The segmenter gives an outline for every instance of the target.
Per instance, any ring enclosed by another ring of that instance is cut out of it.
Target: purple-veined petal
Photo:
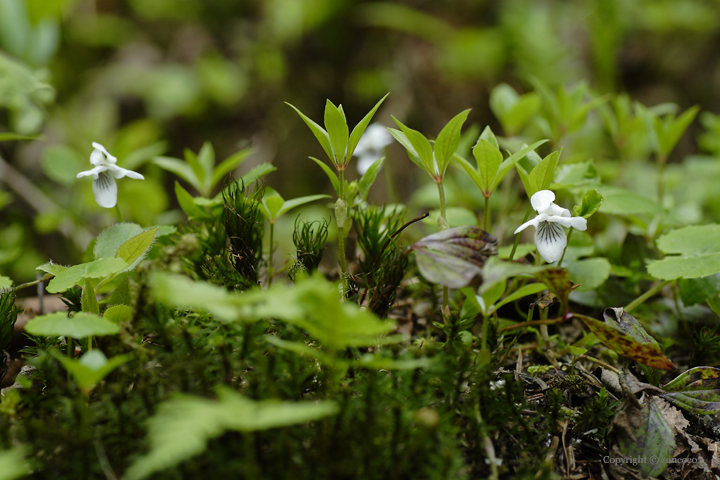
[[[554,223],[549,221],[545,221],[540,223],[536,228],[535,235],[535,241],[538,252],[546,262],[551,263],[558,261],[562,258],[563,252],[567,244],[567,237],[563,229],[558,223]]]
[[[93,192],[98,205],[105,208],[113,208],[117,202],[117,185],[115,179],[108,171],[102,171],[93,182]]]

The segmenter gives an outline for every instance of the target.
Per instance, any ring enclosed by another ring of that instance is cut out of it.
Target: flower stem
[[[269,249],[268,265],[267,272],[267,284],[268,288],[271,287],[273,279],[275,273],[274,270],[273,258],[274,252],[274,222],[270,222],[269,238],[270,242]]]
[[[625,313],[629,313],[637,307],[656,294],[666,286],[674,280],[667,280],[657,284],[638,297],[625,307],[624,308]]]
[[[517,233],[516,236],[513,246],[512,250],[508,259],[509,263],[513,260],[517,247],[519,243],[521,233]],[[529,209],[524,218],[522,223],[525,223],[533,211],[532,209],[533,208]]]
[[[562,264],[565,254],[567,250],[567,245],[566,247],[563,251],[563,253],[558,263],[557,268],[560,268]],[[570,228],[567,235],[567,242],[568,246],[571,236],[573,232],[573,228],[571,226]]]
[[[486,198],[485,196],[484,213],[484,230],[489,233],[490,225],[490,215],[489,202],[490,198],[488,195]]]
[[[25,288],[39,284],[54,277],[54,275],[52,274],[47,274],[44,276],[34,281],[22,284],[12,288],[14,291]]]
[[[125,221],[124,220],[123,216],[119,207],[120,206],[116,204],[114,209],[121,223]]]

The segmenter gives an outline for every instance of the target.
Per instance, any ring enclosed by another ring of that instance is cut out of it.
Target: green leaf
[[[251,170],[240,178],[244,183],[245,185],[249,185],[253,183],[260,178],[264,176],[277,170],[277,168],[268,162],[264,162],[251,169]]]
[[[316,195],[312,195],[296,198],[291,200],[285,201],[280,210],[278,216],[280,216],[292,209],[305,204],[321,199],[330,198],[330,195],[321,194]]]
[[[583,315],[577,314],[573,315],[580,319],[603,344],[618,354],[632,359],[650,367],[666,370],[671,370],[675,369],[675,365],[667,358],[656,343],[639,341],[629,334],[624,332],[619,328]]]
[[[583,355],[588,352],[588,350],[584,348],[580,347],[577,347],[570,345],[567,347],[574,356],[578,356]]]
[[[494,255],[497,250],[497,239],[478,227],[467,226],[448,229],[428,236],[415,243],[411,248],[415,253],[419,270],[428,281],[452,288],[461,288],[467,286],[474,277],[482,272],[482,268],[489,255]]]
[[[121,275],[121,279],[105,303],[112,306],[115,305],[131,305],[132,302],[130,292],[130,288],[129,277],[127,273]]]
[[[593,258],[582,260],[577,260],[569,261],[563,265],[570,273],[570,277],[573,282],[580,285],[577,289],[579,291],[585,291],[592,290],[602,285],[609,277],[611,270],[611,266],[607,258]]]
[[[13,285],[13,281],[11,278],[4,276],[0,275],[0,289],[9,287]]]
[[[700,278],[696,278],[682,279],[678,282],[679,286],[680,296],[684,305],[688,306],[705,303],[709,299],[717,296],[720,292],[720,273]]]
[[[197,155],[190,149],[186,148],[184,151],[184,157],[186,164],[190,166],[194,176],[197,180],[198,184],[201,187],[197,190],[203,195],[209,194],[206,189],[206,176],[205,172],[203,168],[198,160]]]
[[[344,113],[329,100],[327,100],[325,109],[324,122],[333,150],[334,156],[330,158],[336,166],[345,165],[346,152],[349,135],[349,131]]]
[[[115,305],[105,310],[103,317],[104,318],[118,325],[124,322],[131,320],[133,316],[132,308],[126,305]]]
[[[257,402],[246,398],[228,387],[220,386],[216,388],[217,400],[178,394],[158,406],[157,413],[148,421],[148,434],[151,450],[145,455],[135,460],[125,472],[123,477],[127,480],[141,480],[149,477],[155,473],[172,467],[192,457],[200,454],[206,449],[208,441],[219,436],[227,430],[246,432],[276,428],[305,423],[337,414],[339,409],[332,401],[298,402],[267,400]]]
[[[176,175],[188,183],[199,192],[203,190],[203,186],[193,170],[188,164],[178,159],[169,157],[155,157],[152,161],[154,164]]]
[[[624,215],[653,214],[662,211],[662,207],[653,200],[647,197],[621,188],[613,187],[603,187],[599,190],[603,198],[603,212],[607,214]]]
[[[115,256],[124,260],[129,265],[128,270],[131,270],[135,268],[148,252],[155,240],[155,235],[159,227],[156,227],[145,231],[133,237],[125,242],[119,247]]]
[[[95,261],[74,266],[61,271],[48,283],[47,290],[50,293],[58,293],[63,292],[77,284],[81,284],[85,278],[104,278],[114,274],[128,267],[128,265],[122,258],[102,258]]]
[[[275,223],[280,214],[280,210],[285,202],[283,198],[279,195],[271,195],[265,197],[262,201],[262,206],[261,211],[270,223]]]
[[[313,157],[308,157],[321,167],[326,174],[330,180],[332,185],[338,196],[340,195],[340,188],[339,179],[337,175],[330,167],[323,162]]]
[[[392,117],[395,122],[403,133],[406,140],[410,144],[412,148],[408,149],[401,137],[394,135],[394,129],[388,129],[393,136],[408,150],[408,154],[413,161],[413,154],[421,163],[415,162],[425,170],[432,177],[441,176],[442,172],[436,172],[435,167],[433,163],[434,157],[432,146],[425,136],[419,132],[407,127],[394,117]]]
[[[250,147],[237,152],[224,160],[216,167],[212,175],[212,185],[213,187],[223,179],[228,173],[232,171],[244,161],[253,151]]]
[[[81,304],[83,312],[92,314],[99,315],[99,308],[92,281],[85,277],[81,298]]]
[[[284,102],[296,111],[311,130],[317,139],[330,160],[335,164],[335,159],[333,155],[333,151],[329,135],[325,130],[295,107],[288,103]]]
[[[95,259],[115,257],[118,249],[123,243],[142,232],[142,227],[133,223],[118,223],[104,230],[97,238],[93,251]]]
[[[386,157],[382,157],[377,160],[368,168],[359,181],[359,191],[362,199],[364,202],[367,198],[371,187],[374,183],[376,179],[378,173]]]
[[[547,289],[546,285],[542,283],[533,283],[531,284],[525,285],[503,299],[495,306],[493,310],[496,310],[509,303],[524,297],[535,294],[539,293]]]
[[[206,193],[212,190],[215,161],[215,154],[211,142],[205,142],[197,156],[197,161],[203,172],[203,186]]]
[[[483,130],[479,138],[488,142],[495,148],[499,150],[499,144],[495,135],[490,127],[491,126],[486,126]]]
[[[681,115],[675,119],[670,118],[660,129],[657,133],[658,146],[661,154],[666,155],[670,154],[683,134],[692,122],[701,108],[698,106],[693,106],[687,110]]]
[[[549,268],[547,265],[539,266],[526,265],[518,263],[508,262],[503,261],[496,257],[490,257],[483,267],[483,282],[479,290],[480,295],[498,283],[503,282],[510,278],[517,276],[529,276],[534,275]]]
[[[406,134],[399,130],[391,128],[388,128],[389,133],[406,149],[408,156],[410,160],[421,168],[427,171],[425,164],[412,144]]]
[[[205,282],[194,282],[187,277],[165,273],[155,273],[151,278],[151,287],[154,298],[162,303],[181,308],[201,309],[215,316],[220,320],[227,321],[236,321],[238,317],[238,301],[224,288],[212,285]]]
[[[529,191],[528,194],[530,197],[538,191],[549,189],[554,177],[555,168],[556,168],[559,161],[560,151],[555,151],[544,158],[528,175],[528,182],[532,189],[533,187],[532,195]]]
[[[86,353],[78,360],[71,359],[64,356],[55,350],[51,350],[51,354],[55,357],[72,376],[82,391],[87,394],[112,371],[132,358],[132,354],[118,355],[108,360],[102,352],[96,349]]]
[[[434,152],[438,165],[440,177],[444,176],[445,172],[459,145],[461,134],[461,129],[471,109],[467,109],[453,117],[445,126],[438,135],[434,147]]]
[[[348,164],[352,156],[359,141],[377,110],[390,93],[388,93],[376,103],[376,104],[356,126],[351,133],[349,138],[345,163]]]
[[[0,132],[0,142],[19,140],[36,140],[40,138],[40,135],[24,135],[11,132]]]
[[[720,414],[720,369],[704,366],[693,368],[684,372],[666,385],[662,387],[666,393],[660,396],[681,408],[696,414]]]
[[[667,467],[675,449],[675,438],[673,430],[668,424],[656,403],[656,398],[647,396],[644,400],[643,409],[636,409],[632,404],[628,404],[616,417],[614,423],[614,429],[617,433],[617,439],[619,450],[625,458],[632,458],[651,459],[651,461],[638,462],[637,468],[643,478],[657,478]]]
[[[581,216],[585,218],[588,218],[598,211],[604,200],[603,196],[596,190],[587,190],[584,195],[580,206],[574,206],[573,211],[575,216]]]
[[[489,197],[493,190],[492,186],[503,161],[502,155],[497,147],[495,147],[484,139],[480,139],[473,149],[473,154],[476,160],[480,179],[480,187],[483,192],[484,196]]]
[[[72,317],[68,317],[66,312],[57,312],[49,314],[35,317],[27,322],[25,330],[32,335],[43,336],[63,336],[78,339],[86,338],[92,336],[113,335],[119,333],[120,330],[118,326],[110,321],[97,315],[82,312],[78,312]]]
[[[0,480],[16,480],[31,474],[29,463],[25,458],[25,448],[17,447],[10,450],[0,451]]]
[[[720,225],[713,224],[698,226],[691,226],[682,228],[669,232],[658,239],[657,244],[658,248],[668,256],[660,260],[654,261],[648,265],[648,272],[654,277],[665,280],[673,280],[679,278],[697,278],[720,273]]]
[[[191,194],[185,190],[176,180],[175,185],[175,191],[178,202],[181,208],[188,217],[189,219],[196,218],[210,218],[210,215],[202,208],[197,205],[196,204]]]

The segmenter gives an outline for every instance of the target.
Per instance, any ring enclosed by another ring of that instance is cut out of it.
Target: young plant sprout
[[[136,172],[116,166],[117,158],[113,156],[100,144],[93,142],[92,145],[94,149],[90,157],[90,162],[95,167],[90,170],[81,172],[77,174],[77,178],[93,175],[93,191],[97,204],[104,208],[112,208],[116,206],[117,200],[117,185],[115,179],[119,179],[126,176],[130,178],[144,180],[144,176]]]
[[[531,198],[531,205],[538,215],[520,226],[513,232],[516,234],[524,230],[531,225],[535,227],[535,242],[539,253],[546,262],[551,263],[561,260],[567,243],[567,236],[562,227],[573,228],[582,231],[587,230],[587,219],[582,217],[572,217],[569,210],[558,206],[554,203],[555,195],[551,190],[542,190],[535,193]]]
[[[375,161],[384,156],[384,148],[391,144],[393,138],[384,126],[378,123],[375,123],[370,125],[360,139],[355,149],[354,154],[358,159],[357,170],[361,175],[365,173]]]

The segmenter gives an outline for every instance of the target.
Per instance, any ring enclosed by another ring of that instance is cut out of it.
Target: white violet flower
[[[358,157],[358,161],[357,170],[361,175],[365,173],[373,163],[383,156],[385,147],[392,143],[393,138],[384,126],[378,123],[374,123],[368,127],[360,138],[353,154]]]
[[[539,253],[546,262],[551,263],[560,260],[567,245],[567,236],[562,227],[573,228],[582,231],[587,230],[587,220],[582,217],[572,217],[569,210],[558,206],[554,203],[555,195],[551,190],[540,190],[531,197],[531,205],[538,214],[535,218],[523,224],[515,230],[515,235],[531,225],[535,227],[535,242]]]
[[[90,157],[90,163],[95,167],[90,170],[81,172],[76,176],[79,178],[92,175],[93,179],[93,192],[98,205],[105,208],[114,208],[117,202],[117,185],[115,180],[126,176],[130,178],[144,180],[144,176],[136,172],[116,166],[117,158],[108,153],[106,149],[100,144],[93,142],[92,145],[94,149]]]

